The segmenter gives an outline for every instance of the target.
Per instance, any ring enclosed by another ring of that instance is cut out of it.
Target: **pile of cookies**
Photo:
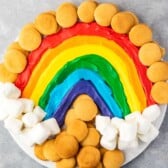
[[[82,168],[94,168],[92,167],[99,168],[104,167],[108,168],[110,166],[116,167],[120,167],[124,162],[124,153],[119,150],[108,150],[100,146],[100,141],[101,135],[96,129],[94,123],[95,118],[98,113],[98,108],[94,102],[89,96],[85,95],[80,95],[74,102],[71,109],[69,109],[65,118],[65,127],[59,135],[57,135],[55,139],[51,139],[47,141],[41,145],[35,145],[34,152],[37,157],[42,160],[47,160],[55,162],[58,168],[62,168],[64,167],[69,168],[73,168],[77,165]]]

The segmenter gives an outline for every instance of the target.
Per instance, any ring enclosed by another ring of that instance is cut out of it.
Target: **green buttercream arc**
[[[122,112],[124,116],[128,115],[130,112],[130,108],[127,102],[126,96],[121,82],[118,74],[114,67],[110,64],[107,60],[100,56],[95,54],[91,54],[87,55],[84,55],[77,58],[67,63],[56,73],[54,77],[50,82],[46,88],[42,96],[41,96],[38,105],[45,109],[46,105],[47,106],[50,96],[50,94],[55,87],[60,84],[67,78],[69,74],[78,69],[83,68],[91,70],[99,74],[109,87],[112,90],[113,96],[115,100],[121,109]]]

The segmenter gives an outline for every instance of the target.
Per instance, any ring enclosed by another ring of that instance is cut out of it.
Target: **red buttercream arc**
[[[65,40],[70,38],[74,36],[81,35],[100,36],[110,40],[114,41],[124,49],[132,59],[138,71],[139,76],[144,89],[145,93],[147,97],[147,103],[148,105],[155,104],[155,103],[151,96],[150,91],[151,93],[152,84],[147,77],[146,72],[147,68],[143,65],[141,63],[138,57],[138,53],[139,49],[131,43],[127,35],[122,35],[115,32],[110,28],[108,27],[104,27],[100,26],[94,22],[89,24],[83,23],[78,23],[72,27],[67,29],[63,29],[59,32],[55,34],[45,37],[42,42],[39,48],[30,53],[28,57],[28,64],[26,68],[18,77],[15,83],[15,84],[19,89],[23,90],[27,84],[32,73],[34,69],[43,55],[44,52],[48,49],[53,48],[57,46]]]

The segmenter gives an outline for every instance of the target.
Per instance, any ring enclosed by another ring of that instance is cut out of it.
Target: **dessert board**
[[[39,14],[32,23],[27,24],[21,31],[17,40],[10,45],[4,55],[3,63],[0,64],[0,87],[1,97],[0,120],[4,120],[5,126],[8,130],[16,142],[29,156],[41,164],[47,167],[56,167],[61,168],[70,164],[70,167],[97,167],[95,168],[112,166],[120,167],[131,161],[146,149],[149,144],[159,135],[159,129],[165,115],[168,101],[168,85],[166,81],[168,80],[168,63],[162,59],[165,54],[165,49],[153,40],[152,29],[147,25],[143,23],[139,23],[138,17],[133,13],[129,11],[121,11],[114,3],[100,3],[93,1],[86,1],[81,3],[78,7],[72,3],[64,3],[59,6],[56,11],[49,11]],[[71,141],[71,147],[67,142]]]

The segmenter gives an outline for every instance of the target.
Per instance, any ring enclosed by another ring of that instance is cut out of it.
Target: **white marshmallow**
[[[23,126],[23,122],[21,120],[14,118],[9,118],[5,120],[4,123],[6,128],[10,131],[16,134],[20,133]]]
[[[4,83],[2,84],[1,82],[0,91],[0,95],[2,95],[7,98],[9,98],[16,99],[20,97],[21,93],[21,91],[12,83],[6,82],[8,83]]]
[[[31,112],[24,114],[22,118],[22,120],[24,124],[24,126],[28,128],[32,127],[38,123],[39,123],[39,119],[37,115],[35,113]]]
[[[26,145],[31,147],[32,146],[35,144],[35,140],[34,142],[32,135],[31,134],[31,129],[24,129],[23,131],[19,136],[20,140]]]
[[[23,103],[24,107],[23,112],[25,113],[32,112],[33,111],[34,103],[32,100],[24,98],[20,98],[22,99],[18,99]]]
[[[135,140],[129,141],[124,141],[119,139],[118,142],[118,149],[123,150],[129,149],[132,148],[137,148],[139,144],[138,143],[138,139],[136,138]]]
[[[133,112],[126,116],[125,119],[127,121],[132,121],[130,120],[138,122],[139,118],[141,117],[141,113],[138,111],[134,112]]]
[[[114,150],[116,148],[117,144],[117,139],[113,140],[114,141],[109,141],[103,137],[102,137],[100,141],[101,146],[108,150]]]
[[[149,130],[152,124],[146,119],[145,118],[141,116],[141,118],[139,118],[138,125],[138,134],[142,134],[142,135],[146,134]]]
[[[4,106],[6,111],[9,115],[11,117],[15,117],[16,118],[20,116],[23,112],[24,107],[22,102],[21,101],[20,102],[18,98],[17,100],[11,99],[6,99]]]
[[[41,144],[47,140],[51,135],[50,130],[44,126],[40,123],[36,125],[32,128],[31,132],[31,136],[35,143],[40,145]]]
[[[118,130],[111,124],[110,124],[106,126],[102,135],[103,135],[103,136],[106,140],[111,141],[115,140],[117,138]]]
[[[50,130],[51,135],[53,136],[59,133],[60,133],[60,128],[55,118],[50,118],[50,119],[43,121],[41,124],[45,127]]]
[[[95,121],[96,129],[102,134],[103,133],[105,128],[106,128],[106,126],[110,124],[110,117],[105,116],[97,115]]]
[[[122,123],[119,130],[119,139],[123,141],[132,141],[137,138],[137,123],[132,121],[130,122],[126,121]]]
[[[159,116],[161,112],[161,110],[159,106],[155,104],[156,105],[147,106],[149,107],[145,108],[142,114],[142,116],[151,122],[155,121]]]
[[[118,129],[120,128],[121,124],[125,122],[126,121],[120,118],[115,117],[111,119],[111,124]]]
[[[146,134],[146,132],[148,132],[151,125],[151,124],[148,120],[144,118],[140,112],[134,112],[130,114],[125,117],[125,119],[126,121],[135,122],[133,121],[137,122],[138,126],[138,131],[137,129],[138,133],[139,134]]]
[[[145,135],[141,135],[139,134],[138,136],[141,141],[148,143],[154,140],[159,134],[159,130],[152,125],[151,126],[149,130]]]
[[[33,111],[33,113],[37,115],[39,121],[42,121],[46,115],[46,114],[41,107],[37,106],[36,106]]]

